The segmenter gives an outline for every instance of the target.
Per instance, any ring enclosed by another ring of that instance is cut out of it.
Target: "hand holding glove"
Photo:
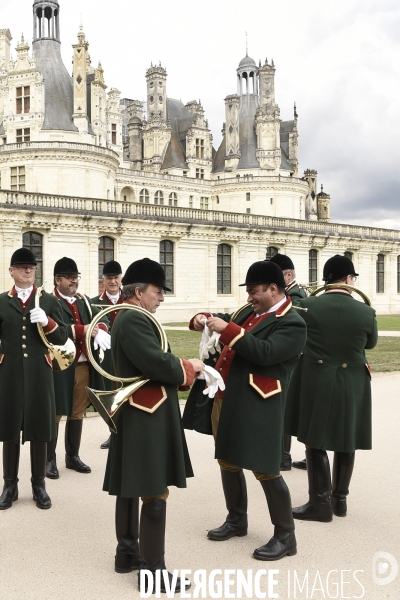
[[[205,379],[207,386],[203,392],[204,395],[208,395],[210,398],[214,398],[219,389],[224,392],[225,388],[225,384],[220,374],[215,369],[211,367],[206,365],[203,373],[197,377],[200,379]]]
[[[39,323],[44,327],[46,327],[48,323],[48,318],[45,312],[42,308],[38,307],[39,308],[35,308],[30,311],[30,317],[31,323]]]
[[[94,338],[94,349],[96,350],[100,347],[103,351],[108,350],[111,348],[111,336],[106,332],[103,329],[99,329],[97,333]]]
[[[204,324],[204,328],[201,339],[200,343],[200,347],[199,351],[201,360],[209,358],[209,354],[215,354],[217,350],[219,353],[221,349],[219,342],[220,334],[215,332],[211,333],[210,329],[207,327],[206,323],[207,319],[205,317],[202,321]]]

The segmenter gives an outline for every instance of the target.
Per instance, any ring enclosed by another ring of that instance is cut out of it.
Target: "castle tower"
[[[11,34],[9,29],[0,29],[0,71],[4,70],[8,67],[10,60],[10,43],[12,39]]]
[[[256,157],[257,141],[254,122],[259,100],[258,95],[258,68],[253,58],[249,57],[246,51],[246,56],[241,60],[237,69],[237,90],[239,98],[239,116],[237,124],[239,133],[239,151],[240,155],[237,164],[237,169],[241,170],[255,168],[259,168],[259,163]],[[236,161],[232,161],[232,167]]]
[[[330,195],[326,194],[323,190],[323,185],[321,185],[321,190],[317,197],[317,211],[318,221],[330,222]]]
[[[148,121],[150,117],[156,115],[163,121],[167,121],[167,102],[166,89],[167,71],[161,65],[157,66],[152,66],[146,71],[147,91],[147,103]]]
[[[239,161],[241,155],[240,151],[239,128],[240,97],[236,94],[225,97],[225,133],[226,145],[225,168],[226,171],[232,171],[237,170]]]
[[[133,101],[127,108],[128,115],[129,119],[128,124],[129,153],[129,157],[132,162],[132,169],[137,170],[142,170],[142,125],[143,103],[140,101]]]
[[[82,132],[88,132],[87,97],[87,87],[88,43],[85,38],[82,25],[81,24],[78,36],[78,43],[73,46],[73,99],[74,105],[73,120],[76,127]]]
[[[33,6],[33,42],[45,39],[54,40],[61,44],[60,35],[60,25],[59,14],[60,10],[58,0],[35,0]]]
[[[317,170],[312,169],[305,170],[303,179],[308,183],[309,188],[308,193],[306,197],[305,204],[305,220],[318,220],[318,212],[316,192],[317,188]]]
[[[161,65],[157,66],[152,66],[146,71],[147,91],[147,122],[143,131],[144,153],[143,167],[145,170],[160,171],[164,156],[171,137],[171,129],[170,124],[167,120],[167,104],[166,87],[167,71]]]
[[[279,107],[275,102],[275,88],[274,84],[275,68],[273,61],[269,65],[267,58],[265,64],[258,69],[260,91],[259,106],[257,112],[255,121],[257,136],[257,157],[261,167],[278,173],[281,164],[280,131],[280,124],[281,124]]]

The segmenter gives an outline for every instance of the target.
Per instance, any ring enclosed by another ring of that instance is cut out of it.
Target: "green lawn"
[[[383,331],[400,331],[400,315],[378,315],[377,318],[378,324],[378,328]]]

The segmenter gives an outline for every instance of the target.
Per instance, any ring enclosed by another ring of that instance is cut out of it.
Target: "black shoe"
[[[83,463],[79,456],[70,456],[66,454],[65,458],[66,468],[75,470],[76,471],[80,473],[91,473],[91,469],[87,464]]]
[[[307,470],[307,468],[306,459],[304,459],[300,461],[293,461],[292,463],[292,467],[297,469],[306,470]]]
[[[349,493],[349,486],[353,472],[355,457],[355,452],[351,453],[343,453],[335,452],[334,455],[332,490],[331,503],[334,516],[343,517],[347,516],[347,497]]]
[[[160,572],[160,592],[163,593],[172,592],[170,593],[176,594],[188,589],[191,587],[191,582],[185,578],[183,587],[181,577],[177,577],[175,581],[175,585],[173,585],[173,575],[165,569],[162,571],[151,572],[153,576],[153,581],[152,594],[156,593],[156,577]],[[149,590],[149,579],[148,574],[142,575],[143,581],[143,585],[141,586],[141,571],[139,571],[138,576],[138,588],[141,594],[148,594]],[[166,573],[169,581],[168,589],[166,588],[164,579]]]
[[[58,479],[59,477],[59,472],[57,466],[56,459],[54,458],[53,460],[46,462],[46,477],[52,479]]]
[[[284,459],[281,464],[280,467],[280,471],[290,471],[292,466],[292,461],[290,453],[286,453],[285,451],[284,455]]]
[[[292,513],[291,499],[289,490],[285,482],[281,476],[273,479],[260,481],[262,486],[267,500],[271,521],[274,526],[274,535],[267,543],[254,551],[253,557],[259,560],[268,561],[273,561],[278,560],[286,556],[291,556],[297,554],[297,545],[294,530],[295,528]]]
[[[52,505],[51,500],[49,496],[46,491],[45,486],[44,478],[41,480],[31,478],[32,486],[33,501],[36,501],[36,506],[41,509],[50,509]]]
[[[327,522],[332,522],[332,508],[330,499],[331,491],[331,482],[329,461],[326,451],[318,449],[307,448],[306,453],[307,470],[309,487],[309,501],[305,504],[299,507],[294,508],[292,512],[295,519],[312,521]]]
[[[50,498],[46,491],[45,486],[46,456],[47,458],[47,443],[43,442],[31,441],[30,444],[31,470],[32,476],[31,478],[33,499],[36,501],[36,506],[41,509],[48,509],[52,506]]]
[[[101,444],[100,448],[103,449],[109,449],[110,445],[110,443],[111,435],[105,442]]]
[[[246,481],[244,475],[243,470],[233,472],[221,469],[221,476],[223,488],[228,514],[225,522],[221,527],[209,530],[207,535],[208,539],[215,541],[224,541],[236,536],[241,537],[247,535],[248,526],[247,513],[247,494]]]
[[[3,491],[0,497],[0,510],[5,510],[11,508],[13,502],[18,500],[18,478],[14,480],[4,479],[4,484]]]
[[[120,573],[129,573],[135,570],[139,569],[144,568],[144,564],[141,558],[135,555],[122,553],[117,550],[115,557],[115,572]]]

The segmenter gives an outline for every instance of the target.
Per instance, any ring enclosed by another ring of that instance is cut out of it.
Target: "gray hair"
[[[122,297],[123,301],[126,301],[132,298],[135,294],[135,290],[138,289],[143,292],[144,292],[148,289],[149,283],[142,283],[138,282],[140,283],[136,283],[125,285],[122,290]]]

